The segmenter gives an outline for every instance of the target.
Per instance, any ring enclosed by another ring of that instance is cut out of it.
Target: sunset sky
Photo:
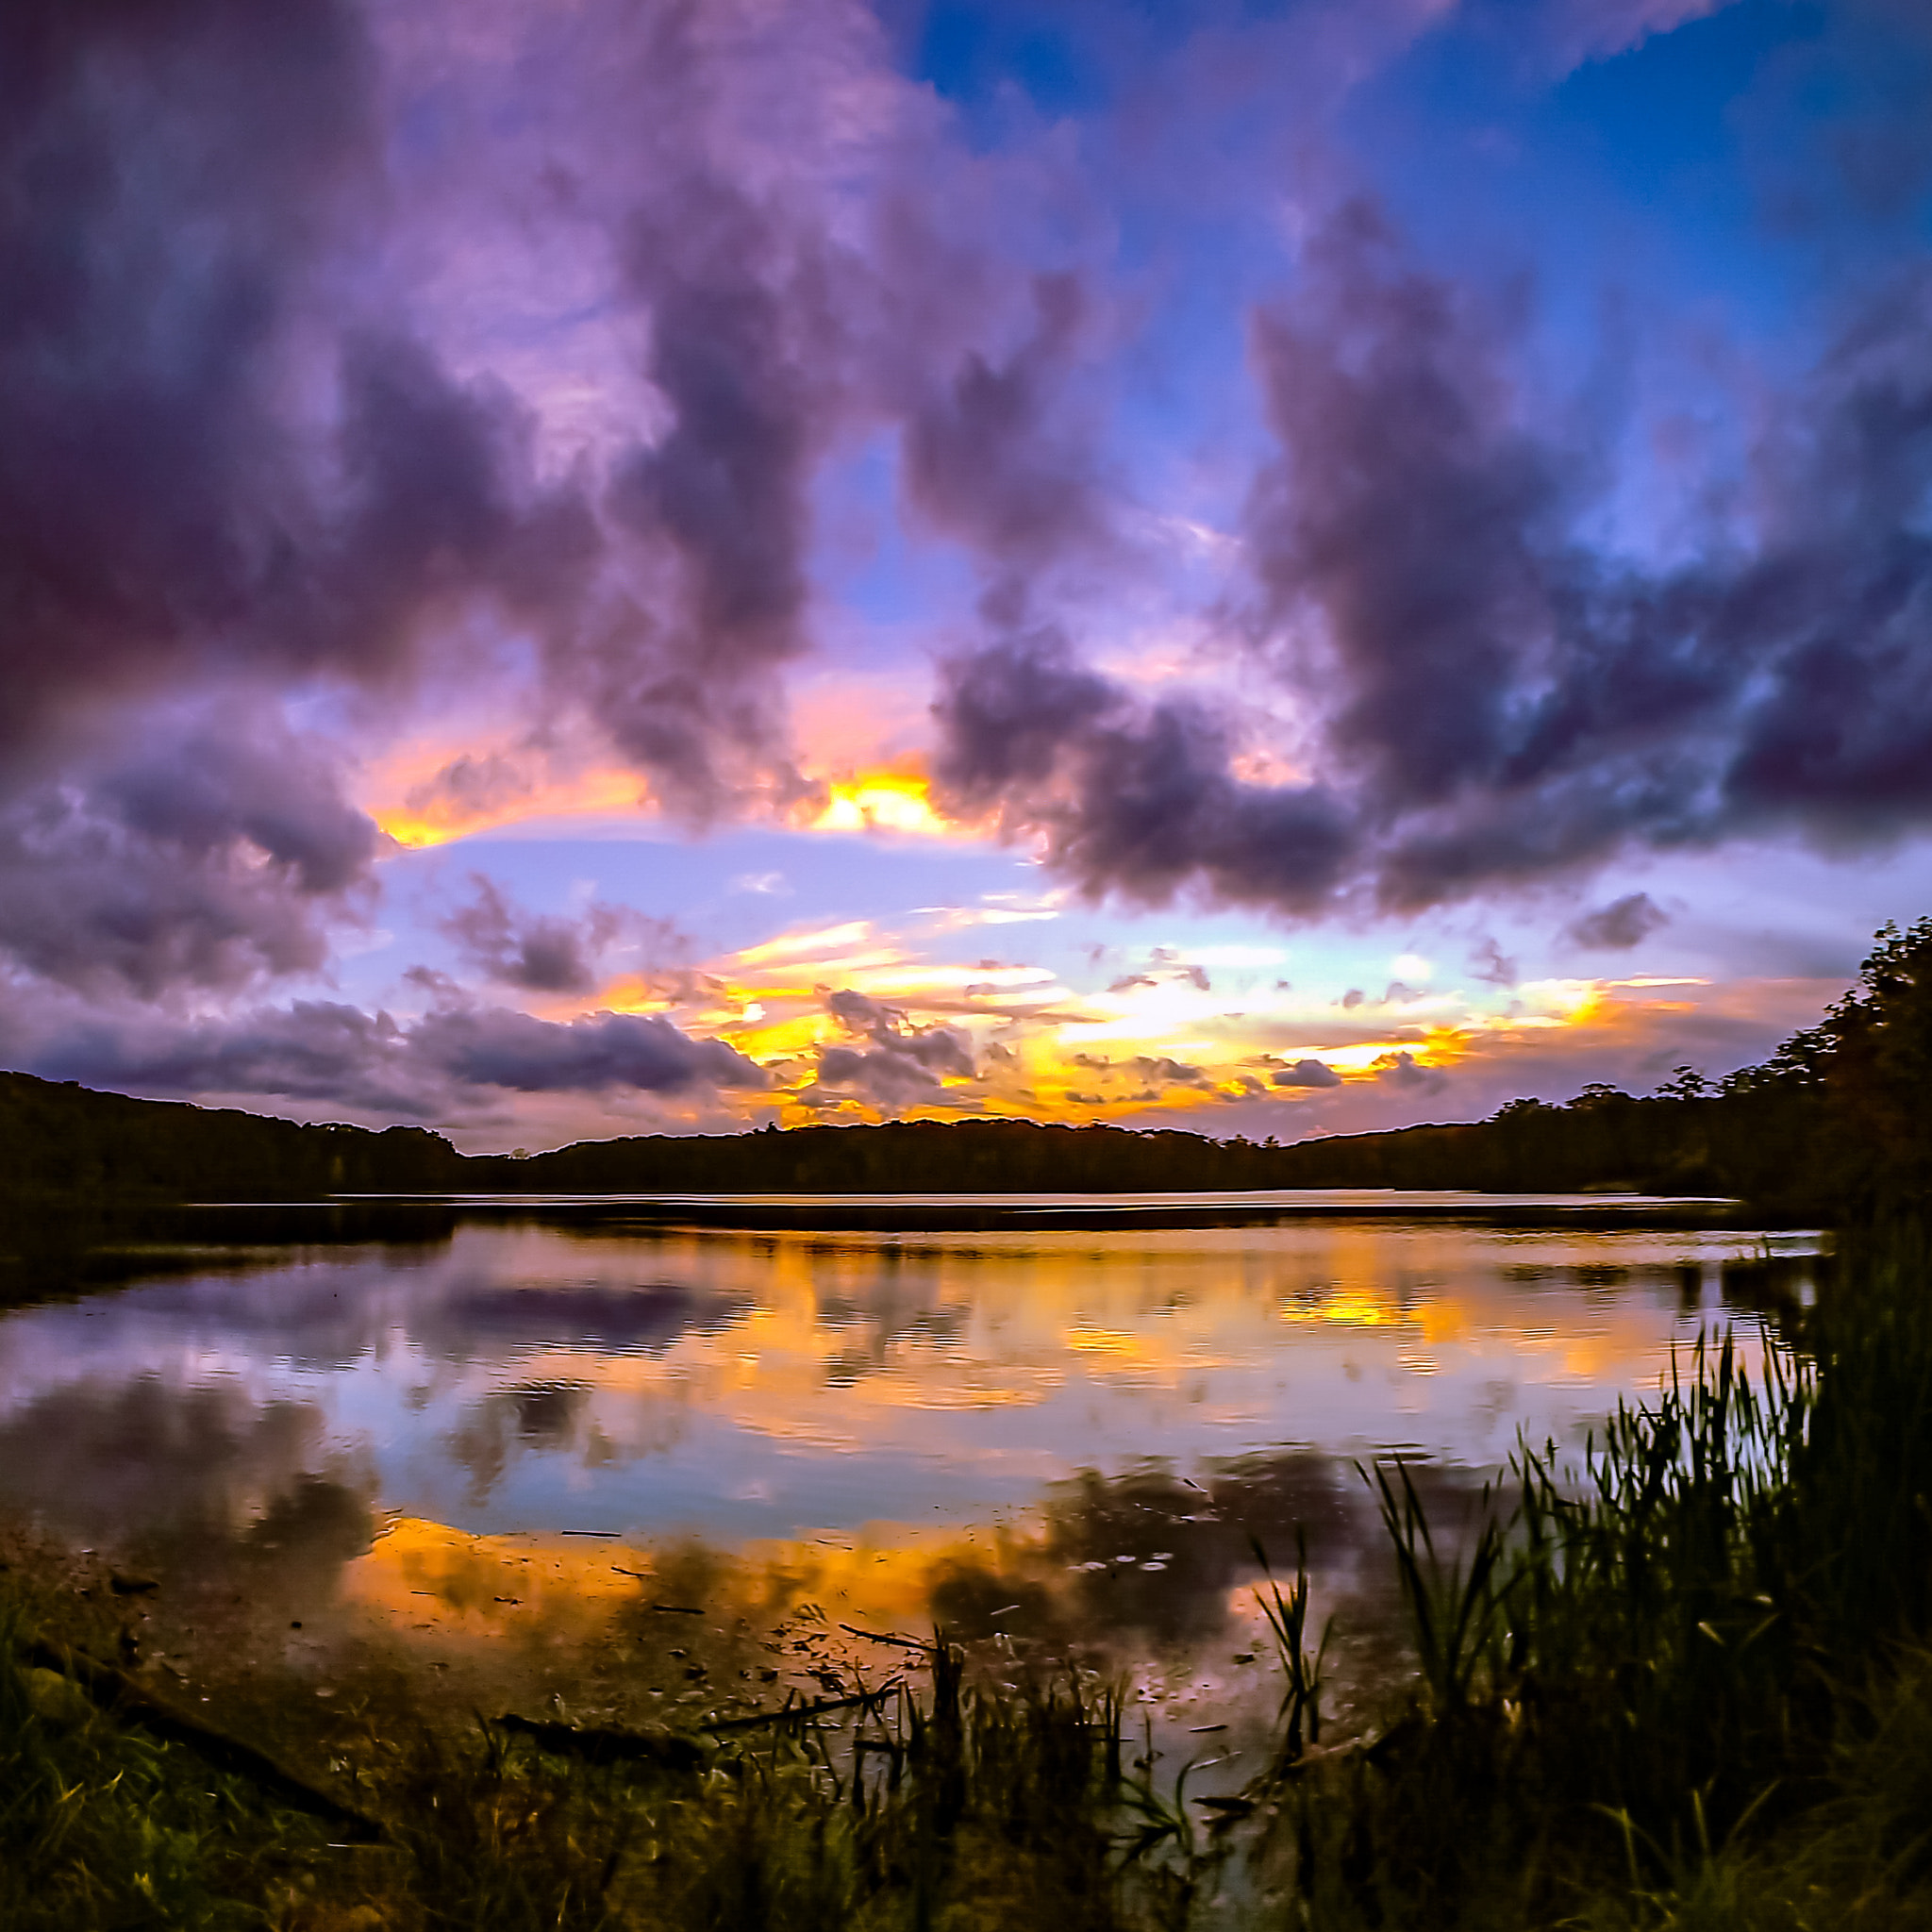
[[[1731,1070],[1820,1015],[1885,922],[1932,912],[1932,25],[1924,0],[12,0],[0,13],[0,1063],[64,1080],[313,1119],[427,1123],[473,1152],[638,1131],[990,1114],[1280,1137],[1485,1115],[1509,1097]]]

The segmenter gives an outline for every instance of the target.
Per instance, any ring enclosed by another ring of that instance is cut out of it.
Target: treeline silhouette
[[[41,1197],[126,1200],[313,1200],[332,1193],[441,1191],[464,1185],[458,1177],[470,1166],[441,1137],[420,1127],[399,1126],[378,1132],[341,1124],[308,1125],[233,1109],[209,1109],[184,1103],[140,1100],[11,1072],[0,1074],[0,1184],[16,1202]]]
[[[1647,1192],[1732,1195],[1786,1213],[1838,1221],[1877,1199],[1924,1206],[1932,1186],[1932,1141],[1924,1128],[1932,1079],[1932,917],[1905,931],[1885,927],[1857,983],[1816,1026],[1792,1037],[1766,1062],[1710,1083],[1686,1067],[1647,1097],[1594,1084],[1565,1105],[1519,1099],[1488,1120],[1276,1144],[1178,1131],[989,1121],[766,1129],[728,1136],[648,1136],[577,1144],[531,1158],[463,1156],[425,1128],[320,1125],[104,1093],[16,1074],[0,1076],[0,1190],[14,1202],[316,1199],[365,1193],[1072,1192],[1379,1188],[1545,1192],[1624,1187]]]

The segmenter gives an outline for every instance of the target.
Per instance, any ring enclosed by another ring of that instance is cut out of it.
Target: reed
[[[1277,1716],[1281,1739],[1274,1761],[1282,1770],[1300,1760],[1305,1743],[1319,1743],[1321,1732],[1320,1696],[1333,1624],[1326,1625],[1313,1653],[1307,1647],[1310,1593],[1305,1530],[1297,1529],[1297,1574],[1286,1595],[1275,1579],[1266,1552],[1258,1540],[1251,1538],[1251,1547],[1264,1582],[1257,1595],[1282,1672],[1284,1687]]]
[[[1919,1651],[1932,1625],[1932,1305],[1922,1243],[1896,1232],[1848,1243],[1835,1293],[1788,1341],[1767,1335],[1762,1376],[1746,1376],[1731,1336],[1698,1345],[1651,1402],[1623,1405],[1576,1463],[1524,1443],[1453,1558],[1445,1556],[1405,1467],[1371,1471],[1397,1569],[1417,1670],[1407,1707],[1345,1777],[1285,1787],[1291,1885],[1323,1924],[1758,1923],[1819,1924],[1817,1853],[1836,1874],[1821,1895],[1878,1924],[1932,1865],[1932,1776],[1904,1777],[1890,1714],[1928,1672]],[[1741,1886],[1752,1894],[1746,1920],[1710,1918]],[[1855,1840],[1870,1853],[1852,1878],[1845,1854]],[[1875,1779],[1892,1797],[1851,1798]]]

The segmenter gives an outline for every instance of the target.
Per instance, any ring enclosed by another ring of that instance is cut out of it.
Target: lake
[[[1574,1448],[1621,1398],[1641,1398],[1705,1331],[1733,1324],[1748,1360],[1763,1347],[1762,1306],[1808,1295],[1817,1235],[1727,1225],[1718,1203],[1344,1196],[794,1200],[405,1203],[366,1240],[334,1209],[206,1211],[187,1239],[122,1255],[123,1284],[0,1314],[0,1513],[16,1534],[87,1552],[145,1588],[126,1594],[130,1656],[218,1701],[266,1669],[328,1698],[366,1697],[375,1674],[401,1670],[469,1708],[544,1704],[609,1722],[713,1718],[879,1681],[908,1654],[880,1640],[946,1627],[999,1661],[1076,1660],[1130,1678],[1155,1748],[1231,1758],[1258,1751],[1277,1685],[1257,1601],[1257,1548],[1287,1576],[1304,1544],[1320,1614],[1338,1617],[1333,1704],[1345,1707],[1391,1669],[1395,1630],[1385,1546],[1362,1468],[1400,1456],[1450,1541],[1520,1438]]]

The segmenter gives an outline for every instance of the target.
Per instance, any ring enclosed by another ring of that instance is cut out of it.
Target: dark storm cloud
[[[260,9],[229,0],[75,8],[57,0],[22,0],[0,13],[0,666],[7,679],[6,742],[24,743],[61,702],[129,681],[157,682],[235,630],[303,569],[282,534],[296,517],[275,399],[281,332],[319,227],[326,225],[367,140],[368,56],[355,9],[325,0]]]
[[[479,594],[525,615],[560,592],[557,573],[572,561],[567,509],[525,489],[518,411],[500,394],[460,387],[409,334],[343,321],[334,291],[348,223],[380,192],[375,59],[358,8],[327,0],[258,8],[235,0],[80,7],[27,0],[0,11],[0,944],[17,968],[70,983],[115,984],[144,994],[317,968],[326,957],[325,919],[365,875],[379,843],[372,824],[341,800],[325,746],[293,739],[273,695],[306,679],[389,683],[419,658],[425,636]],[[188,728],[173,715],[183,704],[206,715]],[[210,696],[242,682],[248,699]]]
[[[379,838],[373,824],[340,796],[333,772],[316,749],[291,740],[273,720],[233,705],[186,719],[155,721],[146,741],[0,800],[0,948],[20,968],[47,980],[101,992],[154,996],[172,987],[234,988],[262,974],[315,970],[326,959],[329,924],[349,914]]]
[[[700,817],[802,792],[785,752],[781,673],[810,642],[812,506],[841,439],[903,427],[906,494],[929,525],[964,540],[1016,611],[1020,581],[1100,541],[1091,437],[1068,413],[1091,299],[1075,275],[1014,275],[935,192],[949,164],[932,119],[884,66],[878,23],[862,7],[724,24],[700,8],[372,11],[348,0],[30,1],[0,11],[0,859],[11,885],[0,942],[15,970],[150,995],[314,970],[377,849],[321,776],[318,750],[273,824],[241,776],[219,811],[207,773],[150,757],[148,706],[208,702],[245,682],[259,718],[317,696],[406,724],[411,703],[522,679],[534,729],[587,715],[672,808]],[[515,218],[571,238],[564,246],[623,330],[640,384],[637,417],[593,458],[545,469],[537,402],[487,375],[438,278],[453,253],[487,262]],[[534,928],[456,935],[500,982],[556,991],[591,984],[595,936]]]
[[[494,1090],[526,1093],[634,1091],[673,1094],[767,1085],[764,1072],[724,1042],[693,1039],[658,1015],[596,1013],[558,1023],[495,1007],[445,1007],[409,1024],[338,1003],[299,1001],[285,1008],[262,1008],[224,1020],[183,1023],[142,1012],[43,1025],[42,1041],[22,1058],[30,1072],[140,1092],[287,1096],[414,1119],[435,1119]]]
[[[346,336],[341,350],[341,418],[334,448],[338,470],[334,520],[315,536],[302,604],[286,614],[287,628],[320,667],[371,677],[408,664],[444,624],[477,601],[491,601],[508,619],[530,623],[541,633],[570,623],[601,543],[585,505],[569,491],[546,496],[531,485],[527,423],[509,393],[486,384],[458,385],[423,344],[406,336],[358,331]]]
[[[1790,408],[1785,455],[1766,480],[1779,505],[1751,551],[1647,575],[1585,548],[1575,532],[1600,480],[1599,452],[1532,436],[1506,380],[1497,341],[1452,290],[1398,263],[1387,236],[1358,213],[1330,237],[1312,311],[1274,315],[1257,325],[1257,359],[1283,455],[1253,506],[1257,566],[1277,617],[1313,622],[1341,697],[1329,714],[1329,746],[1381,844],[1377,891],[1385,904],[1410,906],[1584,866],[1633,843],[1665,847],[1754,831],[1796,830],[1826,841],[1888,837],[1932,816],[1932,544],[1919,525],[1932,476],[1932,366],[1923,279],[1871,307]]]
[[[1389,245],[1367,210],[1355,208],[1320,242],[1314,289],[1301,308],[1266,312],[1256,321],[1255,360],[1282,461],[1263,477],[1251,511],[1257,569],[1274,614],[1321,618],[1343,688],[1327,719],[1331,743],[1385,810],[1438,804],[1466,783],[1500,776],[1513,731],[1515,645],[1547,626],[1549,558],[1562,546],[1564,466],[1509,425],[1506,384],[1479,316],[1463,312],[1451,287],[1384,266]]]
[[[436,1083],[411,1061],[403,1029],[387,1016],[333,1002],[298,1002],[286,1008],[262,1008],[227,1019],[183,1023],[150,1014],[95,1016],[80,1024],[50,1027],[46,1038],[22,1057],[25,1067],[44,1076],[154,1094],[208,1092],[272,1095],[327,1101],[419,1118],[434,1103]]]
[[[829,344],[813,337],[832,327],[824,291],[811,288],[816,264],[800,265],[789,278],[774,259],[787,242],[765,211],[718,181],[697,181],[675,200],[676,220],[641,218],[633,240],[634,279],[652,306],[651,378],[675,409],[675,422],[660,442],[636,458],[622,485],[633,513],[650,519],[673,542],[686,570],[693,626],[716,650],[757,664],[797,649],[796,626],[808,590],[804,558],[809,512],[804,497],[823,399],[816,392]]]
[[[358,322],[338,290],[352,221],[366,224],[382,188],[375,62],[358,8],[325,0],[258,8],[235,0],[182,0],[167,7],[25,0],[0,12],[0,666],[8,684],[5,741],[22,745],[72,708],[216,673],[387,675],[410,659],[424,628],[456,598],[492,593],[519,606],[557,593],[546,575],[571,555],[558,506],[522,497],[518,412],[503,394],[458,385],[410,333]]]
[[[759,753],[776,733],[772,676],[805,649],[812,485],[820,457],[849,406],[840,376],[839,268],[811,229],[718,178],[695,177],[632,220],[629,282],[652,317],[648,375],[675,415],[661,441],[631,457],[612,486],[611,509],[618,523],[664,559],[659,596],[577,657],[573,675],[589,677],[604,722],[622,747],[660,779],[675,803],[703,813],[719,803],[728,780],[718,753]]]
[[[1595,949],[1627,949],[1635,946],[1652,932],[1669,923],[1669,917],[1645,893],[1636,892],[1620,898],[1575,920],[1568,929],[1568,937],[1580,945]]]
[[[472,1085],[499,1087],[525,1092],[636,1091],[675,1093],[700,1087],[762,1088],[769,1083],[763,1071],[724,1041],[693,1040],[662,1016],[602,1012],[559,1024],[501,1008],[463,1008],[435,1011],[416,1023],[408,1034],[412,1053],[457,1080]]]
[[[1291,698],[1305,741],[1285,747],[1307,783],[1266,786],[1238,776],[1233,719],[1182,695],[1147,699],[1088,669],[1054,627],[1009,627],[942,668],[936,774],[949,804],[1045,838],[1049,861],[1087,891],[1160,904],[1180,891],[1309,917],[1344,901],[1404,911],[1590,870],[1633,848],[1674,849],[1745,835],[1797,834],[1827,845],[1871,845],[1932,824],[1932,277],[1912,276],[1869,305],[1799,391],[1757,457],[1758,520],[1747,541],[1712,538],[1698,561],[1648,573],[1583,538],[1613,475],[1605,434],[1551,434],[1515,374],[1512,327],[1460,289],[1407,265],[1374,209],[1348,208],[1307,249],[1301,292],[1256,318],[1253,362],[1278,454],[1257,480],[1246,519],[1257,604],[1241,618],[1244,675]]]
[[[1401,1090],[1420,1093],[1439,1091],[1448,1083],[1444,1074],[1419,1064],[1412,1054],[1405,1050],[1383,1058],[1374,1064],[1378,1080]]]
[[[238,804],[224,844],[192,769],[174,805],[156,762],[139,752],[141,796],[98,789],[106,737],[146,745],[151,704],[199,701],[242,680],[265,718],[281,698],[348,690],[397,712],[426,679],[523,677],[535,719],[587,708],[674,807],[712,811],[745,765],[785,775],[777,670],[804,648],[810,491],[828,441],[851,413],[851,336],[877,285],[828,245],[811,192],[744,184],[759,158],[726,125],[748,108],[783,48],[708,30],[698,9],[596,9],[572,26],[537,10],[464,10],[462,35],[432,7],[376,17],[348,0],[178,0],[167,7],[27,0],[0,10],[0,798],[12,963],[74,979],[91,924],[105,939],[92,972],[145,991],[315,967],[317,895],[347,890],[375,850],[368,826],[309,811],[328,859]],[[531,407],[491,375],[457,377],[433,342],[436,300],[408,279],[444,237],[472,230],[497,190],[545,204],[583,252],[617,266],[609,301],[633,322],[640,370],[664,411],[609,460],[541,483]],[[471,153],[469,201],[440,205],[422,157],[485,107],[525,56],[550,81],[525,99],[542,139],[493,138]],[[577,979],[570,961],[531,957],[521,983]],[[72,865],[88,873],[71,911],[61,905]]]
[[[549,676],[558,699],[583,705],[671,808],[701,820],[729,811],[751,791],[793,802],[808,791],[788,761],[781,678],[813,644],[815,512],[829,466],[869,434],[924,424],[937,443],[983,400],[975,387],[1027,380],[1018,362],[1052,357],[1074,321],[1065,296],[1041,284],[1036,343],[1008,370],[974,352],[989,308],[1015,307],[1020,277],[995,264],[983,233],[963,234],[935,189],[954,162],[924,101],[890,71],[887,41],[871,8],[850,4],[751,9],[589,0],[583,8],[507,10],[514,59],[568,80],[518,102],[545,131],[527,158],[531,175],[557,182],[556,207],[531,202],[531,218],[588,219],[616,266],[611,305],[631,318],[647,428],[613,457],[594,508],[609,548],[593,588],[542,639]]]
[[[1211,1078],[1203,1067],[1176,1061],[1170,1057],[1139,1056],[1134,1058],[1132,1065],[1145,1082],[1152,1084],[1205,1087],[1212,1085]]]
[[[1474,976],[1481,982],[1504,988],[1513,988],[1519,981],[1519,962],[1515,958],[1503,954],[1499,942],[1491,936],[1486,936],[1474,952],[1471,960]]]
[[[847,1032],[866,1040],[874,1051],[924,1070],[929,1075],[946,1073],[968,1076],[974,1073],[970,1040],[962,1030],[938,1024],[921,1027],[911,1024],[903,1010],[887,1006],[857,991],[842,990],[825,995],[826,1008]]]
[[[1093,471],[1093,450],[1077,426],[1065,421],[1064,402],[1090,299],[1078,278],[1065,274],[1038,277],[1033,285],[1033,325],[1012,354],[998,364],[975,350],[911,408],[905,427],[903,482],[912,506],[930,524],[965,541],[1000,587],[1029,580],[1048,566],[1106,541],[1107,510]]]
[[[1256,787],[1233,775],[1229,734],[1210,710],[1185,698],[1146,701],[1077,664],[1062,634],[1050,628],[1016,634],[944,664],[935,713],[942,738],[934,772],[940,794],[953,810],[975,816],[998,810],[1010,826],[1044,830],[1053,865],[1093,895],[1114,891],[1144,902],[1162,903],[1190,884],[1217,898],[1311,912],[1339,888],[1351,858],[1352,832],[1340,800],[1323,786]]]

